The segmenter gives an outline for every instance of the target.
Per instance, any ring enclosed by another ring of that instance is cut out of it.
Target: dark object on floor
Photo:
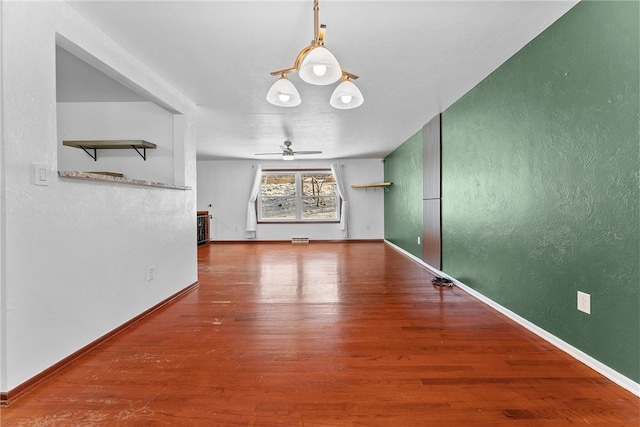
[[[453,282],[450,279],[442,277],[434,277],[431,281],[432,284],[440,286],[453,286]]]

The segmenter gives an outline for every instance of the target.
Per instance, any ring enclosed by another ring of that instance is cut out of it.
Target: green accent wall
[[[640,68],[640,7],[638,1],[582,1],[442,114],[442,270],[634,381],[640,382]],[[577,311],[577,290],[591,294],[591,315]],[[385,221],[395,229],[399,223],[393,211],[385,212]],[[412,168],[408,171],[420,186],[422,174]],[[413,225],[421,214],[412,211],[413,219],[400,219]],[[404,242],[396,244],[415,254]],[[394,186],[386,197],[393,197]]]
[[[393,182],[389,192],[385,193],[384,204],[385,239],[399,246],[417,257],[422,258],[422,246],[418,244],[418,236],[422,237],[423,215],[423,205],[422,201],[423,193],[423,133],[422,128],[386,158],[384,162],[384,176],[385,182]]]

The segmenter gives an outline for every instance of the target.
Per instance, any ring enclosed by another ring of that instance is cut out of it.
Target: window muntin
[[[263,171],[261,180],[260,193],[258,200],[258,217],[260,222],[335,222],[339,220],[339,203],[335,180],[330,170],[315,170],[311,171]]]

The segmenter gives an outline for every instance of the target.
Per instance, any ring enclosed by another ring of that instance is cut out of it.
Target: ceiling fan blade
[[[294,151],[291,147],[292,141],[286,140],[283,145],[278,146],[282,149],[282,153],[257,153],[254,155],[282,155],[288,158],[292,159],[294,155],[305,155],[318,154],[322,154],[322,151]]]

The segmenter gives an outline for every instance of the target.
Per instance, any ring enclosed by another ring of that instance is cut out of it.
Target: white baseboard
[[[451,279],[455,285],[472,296],[504,315],[548,342],[596,371],[625,389],[640,397],[640,384],[623,375],[552,334],[485,296],[477,291],[443,272],[431,266],[412,254],[385,239],[386,244],[404,255],[420,264],[438,276]]]

